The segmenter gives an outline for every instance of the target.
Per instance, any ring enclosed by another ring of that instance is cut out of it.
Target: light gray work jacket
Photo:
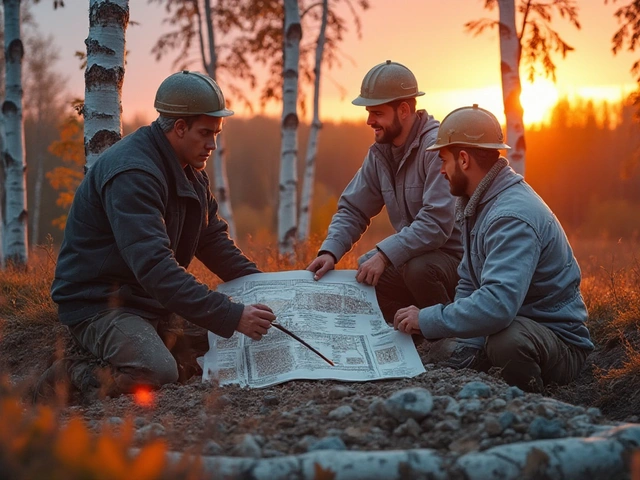
[[[523,316],[538,322],[551,329],[566,342],[591,350],[593,346],[585,323],[588,315],[580,290],[581,272],[565,234],[558,220],[545,203],[526,182],[507,165],[506,159],[501,159],[487,175],[496,177],[489,183],[486,176],[471,198],[461,197],[458,201],[456,216],[462,227],[464,254],[458,270],[460,277],[454,302],[446,306],[437,305],[420,310],[419,318],[420,329],[427,339],[450,337],[469,338],[494,334],[509,326],[516,316]]]
[[[460,233],[455,224],[455,198],[450,194],[448,182],[440,173],[441,162],[436,152],[426,152],[425,148],[435,142],[439,122],[425,111],[419,110],[416,132],[397,167],[394,162],[390,144],[372,144],[361,168],[357,172],[340,197],[337,210],[329,226],[327,236],[320,249],[331,253],[339,261],[361,237],[374,217],[386,206],[390,221],[396,232],[377,244],[377,248],[382,251],[396,268],[402,265],[412,258],[436,249],[448,250],[460,256],[462,250]]]

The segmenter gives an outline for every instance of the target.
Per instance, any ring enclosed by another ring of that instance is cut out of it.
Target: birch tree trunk
[[[296,237],[297,221],[296,205],[297,201],[297,132],[299,121],[297,113],[300,43],[302,32],[299,8],[297,0],[284,0],[283,73],[283,110],[281,124],[281,154],[278,220],[278,232],[279,250],[282,255],[292,256],[294,241]]]
[[[214,152],[213,164],[214,180],[214,194],[218,203],[220,216],[228,223],[230,236],[235,239],[236,233],[235,223],[230,199],[228,179],[226,169],[226,160],[223,134],[217,136],[217,148]],[[205,10],[205,21],[207,28],[207,34],[209,50],[209,56],[210,62],[205,66],[210,77],[216,80],[217,55],[215,48],[215,38],[211,10],[211,0],[204,0]]]
[[[90,0],[89,20],[89,35],[85,42],[87,49],[87,64],[85,72],[85,103],[83,108],[84,122],[84,137],[86,161],[85,169],[89,169],[104,150],[119,140],[122,135],[121,112],[122,114],[121,93],[125,70],[124,66],[125,56],[125,34],[129,19],[129,0]]]
[[[519,70],[521,47],[516,28],[515,17],[515,0],[498,0],[499,12],[499,28],[501,63],[501,72],[503,99],[506,122],[506,141],[512,148],[506,152],[512,168],[518,173],[524,175],[525,169],[525,156],[526,152],[523,117],[523,109],[520,102],[521,84]]]
[[[20,0],[4,0],[4,17],[6,81],[5,100],[2,105],[2,111],[5,121],[5,147],[4,152],[6,203],[4,214],[4,246],[5,262],[20,266],[25,266],[28,259],[28,243],[27,230],[28,220],[26,196],[26,171],[23,118],[22,62],[24,54],[24,47],[21,36]]]
[[[325,36],[328,13],[328,0],[323,0],[322,5],[322,16],[320,28],[316,46],[314,71],[315,75],[314,84],[313,119],[310,131],[305,161],[305,166],[301,199],[298,232],[298,239],[303,242],[309,238],[315,175],[315,170],[319,132],[322,127],[319,114],[319,105],[321,70],[322,62],[326,37]]]

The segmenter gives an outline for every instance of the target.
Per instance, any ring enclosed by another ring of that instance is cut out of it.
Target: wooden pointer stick
[[[278,323],[272,322],[273,326],[294,339],[319,356],[325,361],[331,365],[331,366],[335,366],[334,362],[333,362],[323,355],[323,354],[296,335]]]

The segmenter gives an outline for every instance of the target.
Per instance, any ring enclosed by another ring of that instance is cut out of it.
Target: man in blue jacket
[[[438,150],[441,161],[441,172],[449,181],[451,193],[457,197],[456,218],[461,225],[464,255],[458,271],[460,278],[453,303],[446,305],[440,304],[421,309],[411,306],[397,311],[393,325],[400,331],[413,334],[420,333],[429,340],[444,339],[439,342],[444,345],[453,337],[486,337],[485,352],[489,364],[500,368],[504,379],[509,383],[530,391],[541,391],[546,384],[567,384],[577,376],[593,346],[586,324],[587,310],[580,292],[581,273],[563,229],[554,214],[524,180],[509,167],[506,159],[500,156],[499,150],[511,148],[504,144],[500,124],[490,112],[473,105],[454,110],[441,122],[436,143],[427,150]]]
[[[66,374],[69,382],[83,392],[99,386],[106,395],[129,393],[141,386],[152,388],[177,381],[180,375],[179,366],[169,349],[176,336],[162,335],[176,315],[199,327],[206,339],[206,330],[229,338],[236,330],[258,341],[266,334],[275,318],[270,308],[264,305],[242,305],[200,283],[187,269],[194,256],[224,281],[259,272],[255,264],[242,253],[228,235],[228,225],[218,215],[218,205],[209,188],[209,180],[204,170],[207,160],[216,147],[216,137],[222,129],[223,118],[234,114],[226,108],[222,91],[210,77],[195,72],[183,71],[167,77],[157,91],[154,105],[160,116],[156,121],[126,137],[105,151],[87,173],[75,194],[58,259],[51,294],[58,306],[59,318],[82,348],[98,359],[104,367],[98,376],[87,357],[62,359],[52,365],[36,387],[35,400],[51,396],[55,380]]]

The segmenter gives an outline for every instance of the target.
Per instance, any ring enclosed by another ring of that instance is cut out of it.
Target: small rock
[[[486,415],[484,418],[484,426],[485,430],[490,437],[494,437],[499,435],[503,432],[504,428],[500,422],[498,418],[493,415]]]
[[[510,429],[508,428],[517,421],[519,421],[518,417],[512,412],[508,411],[507,411],[505,412],[504,412],[500,415],[499,420],[501,426],[503,430]]]
[[[344,430],[344,435],[346,439],[352,442],[359,442],[366,437],[367,433],[363,429],[355,427],[349,427]]]
[[[462,408],[465,413],[477,412],[484,409],[481,401],[477,399],[473,399],[462,403]]]
[[[420,420],[426,417],[431,411],[433,407],[433,400],[429,391],[423,388],[415,387],[417,388],[409,388],[397,391],[390,396],[384,403],[386,412],[397,420],[403,422],[410,418]]]
[[[407,421],[397,427],[393,432],[394,436],[400,437],[409,436],[414,438],[418,438],[422,432],[422,430],[419,424],[413,418],[409,418]]]
[[[137,430],[136,435],[137,439],[142,441],[151,439],[161,437],[165,435],[165,428],[163,425],[154,422],[147,425]]]
[[[352,389],[344,386],[335,386],[329,390],[328,395],[330,399],[341,399],[345,397],[353,395],[356,392]]]
[[[228,395],[220,395],[215,402],[215,406],[218,408],[223,408],[227,406],[232,404],[233,402],[232,398]]]
[[[506,391],[504,395],[505,399],[505,400],[510,401],[516,398],[522,397],[526,394],[519,387],[515,386],[510,386]]]
[[[480,442],[480,440],[475,434],[469,434],[457,439],[450,443],[448,447],[451,452],[462,454],[478,450]]]
[[[491,387],[483,382],[477,381],[473,381],[466,384],[457,395],[459,399],[482,398],[487,398],[491,396]]]
[[[218,443],[212,440],[208,440],[203,446],[202,455],[209,456],[215,456],[222,455],[223,449]]]
[[[347,405],[343,405],[329,412],[328,417],[332,419],[336,419],[339,420],[345,418],[349,416],[353,413],[353,408]]]
[[[136,417],[134,421],[134,424],[135,428],[141,428],[147,424],[147,419],[146,419],[143,417]]]
[[[505,408],[507,404],[507,403],[504,399],[500,398],[494,398],[487,406],[487,408],[491,410],[500,410]]]
[[[262,454],[261,448],[255,436],[251,434],[246,434],[242,436],[242,441],[234,447],[232,452],[235,456],[244,457],[257,458],[261,458]]]
[[[325,437],[314,442],[308,447],[307,451],[328,450],[347,450],[347,446],[341,438],[336,436],[328,436],[330,437]]]
[[[595,407],[591,407],[587,409],[586,413],[594,419],[600,418],[602,415],[601,410],[598,408]]]
[[[267,406],[273,406],[277,405],[281,402],[280,401],[277,395],[272,394],[268,394],[263,397],[263,404]]]
[[[381,398],[377,397],[369,404],[368,411],[375,416],[385,416],[387,412],[385,407],[384,402]]]
[[[443,432],[452,431],[456,431],[460,429],[461,425],[460,421],[456,419],[457,420],[452,420],[446,419],[448,420],[443,420],[437,423],[434,427],[435,430]]]
[[[458,402],[453,399],[451,399],[445,410],[445,414],[453,415],[454,416],[459,417],[462,415],[460,406]]]
[[[124,420],[122,418],[118,417],[109,417],[107,421],[108,424],[112,426],[121,426],[124,422]]]
[[[561,423],[557,419],[551,420],[538,416],[531,423],[527,432],[533,440],[542,439],[546,439],[561,438],[567,435]]]

